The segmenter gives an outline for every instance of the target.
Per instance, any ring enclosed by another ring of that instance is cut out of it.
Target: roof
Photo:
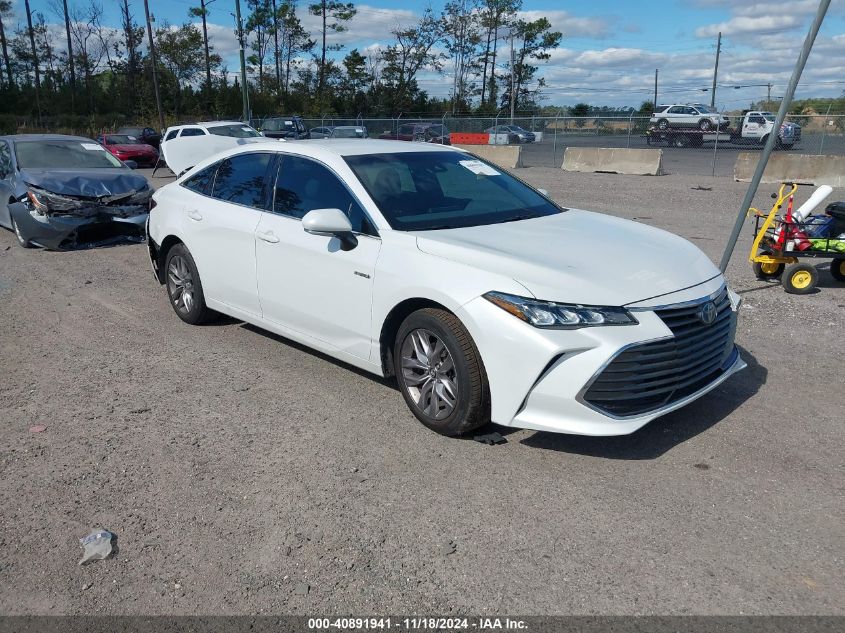
[[[58,134],[17,134],[15,135],[7,135],[0,137],[0,138],[14,142],[15,141],[55,140],[78,141],[91,142],[92,139],[86,137]]]
[[[228,125],[251,126],[250,124],[239,121],[207,121],[205,122],[186,123],[170,126],[166,130],[185,128],[183,127],[194,127],[207,128]]]
[[[431,143],[400,141],[396,140],[363,139],[314,139],[301,141],[285,141],[278,149],[282,151],[292,148],[307,150],[304,153],[310,148],[341,156],[388,153],[432,152],[437,151],[461,151],[450,146]]]

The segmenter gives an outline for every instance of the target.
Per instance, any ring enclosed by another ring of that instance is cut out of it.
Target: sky
[[[524,0],[522,18],[535,19],[545,16],[563,36],[559,47],[550,51],[552,57],[539,68],[546,81],[541,104],[567,106],[580,102],[601,105],[638,107],[642,101],[653,99],[655,69],[659,69],[658,103],[709,102],[718,33],[723,33],[716,101],[718,109],[736,109],[766,96],[769,82],[773,99],[783,94],[819,0],[596,0],[592,2],[557,0]],[[833,0],[796,94],[796,98],[841,96],[845,90],[845,0]],[[389,43],[390,30],[413,23],[429,3],[439,14],[443,1],[405,0],[399,10],[391,0],[370,0],[357,5],[358,13],[345,33],[332,35],[332,42],[344,45],[341,56],[353,48],[363,51]],[[209,7],[210,41],[224,59],[230,71],[238,70],[237,43],[233,30],[235,0],[215,0]],[[200,4],[198,0],[148,0],[156,21],[176,24],[196,20],[188,16],[189,7]],[[443,77],[428,72],[420,76],[419,86],[433,96],[448,96],[450,85],[448,63]],[[43,11],[47,22],[57,22],[52,0],[31,0],[32,11]],[[105,23],[119,25],[118,0],[99,0],[105,10]],[[307,0],[301,0],[300,17],[315,38],[318,33],[318,20],[307,13]],[[139,22],[143,22],[143,0],[130,0]],[[16,17],[24,24],[23,0],[16,0]],[[70,4],[83,4],[91,0],[69,0]],[[247,0],[241,0],[244,16]]]

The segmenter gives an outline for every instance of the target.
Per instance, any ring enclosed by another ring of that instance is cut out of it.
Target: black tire
[[[14,218],[10,212],[10,221],[13,233],[15,234],[18,244],[23,248],[29,249],[34,247],[32,243],[26,238],[22,234]]]
[[[780,278],[783,274],[785,268],[785,264],[763,264],[755,261],[752,266],[753,272],[758,280],[770,280]],[[762,251],[760,255],[771,255],[770,251]]]
[[[685,134],[681,134],[673,137],[671,145],[678,148],[682,148],[687,147],[691,145],[691,140],[689,136]]]
[[[815,267],[806,264],[798,263],[789,265],[785,269],[781,281],[785,291],[790,294],[802,295],[811,293],[815,289],[818,279],[818,273]]]
[[[668,120],[664,118],[665,119],[662,119],[658,120],[657,125],[658,129],[663,130],[664,130],[668,129],[669,125],[669,124]]]
[[[835,280],[841,282],[845,282],[845,259],[833,259],[830,264],[830,271]]]
[[[712,122],[708,119],[702,119],[699,121],[698,128],[702,131],[708,131],[710,130],[712,126]]]
[[[217,314],[206,306],[201,282],[196,265],[187,247],[180,243],[173,246],[167,253],[164,271],[166,288],[171,305],[179,318],[185,322],[194,325],[198,325],[212,320]],[[191,300],[187,303],[186,296],[189,289]],[[185,277],[184,268],[189,276]],[[185,285],[186,280],[189,285]]]
[[[456,316],[442,309],[426,308],[417,311],[408,316],[398,330],[393,349],[394,371],[401,392],[409,409],[428,428],[445,436],[456,437],[467,433],[489,422],[490,416],[489,386],[481,357],[469,333]],[[443,344],[448,354],[444,359],[434,359],[434,369],[427,370],[411,363],[403,362],[403,350],[407,344],[414,348],[412,335],[433,335],[428,341],[439,339]],[[448,379],[456,389],[453,406],[450,411],[447,401],[434,399],[435,392],[442,393],[444,389],[438,391],[437,366],[448,361],[450,356],[452,361]],[[432,382],[428,403],[433,410],[439,404],[444,404],[444,411],[434,413],[445,416],[439,418],[426,412],[429,407],[425,407],[425,386]],[[419,403],[410,390],[417,388],[412,381],[418,376],[424,381],[419,390]],[[402,367],[406,364],[407,373]]]
[[[760,146],[763,147],[765,146],[768,140],[769,135],[767,134],[760,139]]]

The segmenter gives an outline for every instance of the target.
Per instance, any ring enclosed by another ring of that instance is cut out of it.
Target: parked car
[[[701,104],[686,105],[674,104],[660,106],[650,119],[650,123],[655,125],[662,130],[671,127],[695,127],[704,131],[715,129],[726,129],[730,123],[729,119],[708,107]]]
[[[591,435],[626,435],[661,415],[699,398],[745,366],[733,342],[740,297],[728,289],[724,277],[705,254],[685,239],[641,223],[564,207],[502,170],[457,148],[374,140],[314,141],[306,143],[267,144],[237,148],[210,158],[154,195],[148,242],[153,269],[179,319],[197,325],[223,313],[271,331],[377,375],[394,377],[411,412],[426,426],[445,435],[460,435],[491,421],[507,426]]]
[[[150,145],[158,150],[161,139],[161,134],[150,127],[121,127],[115,134],[130,136],[134,137],[143,143]]]
[[[516,125],[498,125],[485,130],[487,134],[506,135],[508,144],[530,143],[535,142],[536,138],[535,134]]]
[[[264,142],[265,138],[255,129],[245,123],[234,121],[216,121],[180,125],[167,128],[161,147],[162,158],[175,175],[180,175],[204,159],[220,151],[236,146],[259,141]]]
[[[105,134],[97,137],[97,141],[101,143],[105,148],[115,156],[122,161],[133,161],[137,166],[154,167],[157,162],[159,157],[159,153],[153,146],[143,143],[134,136],[117,134]]]
[[[387,140],[415,141],[435,143],[445,145],[450,145],[450,135],[448,130],[444,125],[435,123],[411,123],[398,126],[397,132],[391,131],[387,131],[379,135],[378,139]]]
[[[271,138],[294,140],[309,139],[311,135],[301,118],[297,116],[291,117],[277,117],[265,119],[262,123],[260,130],[262,135]]]
[[[88,138],[59,135],[16,135],[0,137],[0,225],[14,231],[22,247],[40,246],[52,249],[60,249],[101,244],[121,239],[144,240],[149,201],[153,191],[144,177],[135,173],[98,143]]]
[[[369,138],[366,127],[362,126],[322,126],[324,127],[311,128],[310,133],[312,139],[337,138]]]

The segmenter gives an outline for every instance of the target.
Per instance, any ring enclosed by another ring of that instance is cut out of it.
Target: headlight
[[[628,311],[620,307],[590,306],[543,301],[497,292],[487,292],[484,298],[516,317],[538,328],[565,329],[611,325],[633,325],[639,323]]]
[[[27,194],[26,195],[30,202],[37,212],[43,215],[48,210],[47,199],[42,193],[37,193],[31,190],[27,190]]]

